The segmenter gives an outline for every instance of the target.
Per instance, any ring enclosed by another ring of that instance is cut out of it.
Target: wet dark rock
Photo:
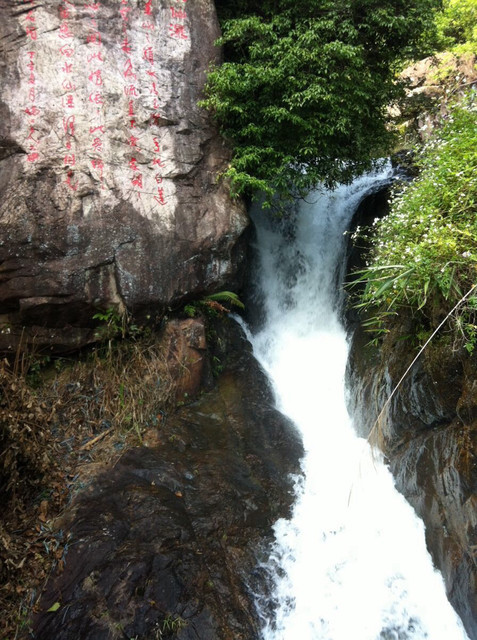
[[[426,540],[435,564],[442,572],[450,600],[461,617],[472,640],[477,639],[477,567],[475,551],[477,547],[477,398],[476,394],[477,360],[457,345],[450,344],[444,335],[436,338],[412,367],[384,412],[380,412],[403,375],[418,353],[413,338],[416,331],[414,320],[403,312],[390,325],[390,330],[379,347],[369,343],[370,337],[359,324],[364,319],[354,309],[347,311],[348,328],[354,330],[347,374],[349,387],[352,391],[349,400],[358,433],[364,437],[368,437],[384,451],[398,488],[406,497],[426,525]],[[352,230],[358,225],[369,227],[373,219],[387,214],[387,190],[382,190],[365,198],[354,216]],[[361,247],[349,248],[347,271],[365,266],[367,246],[360,243]],[[434,326],[441,322],[435,313]]]
[[[273,408],[273,396],[264,376],[237,326],[226,319],[214,330],[228,359],[214,389],[166,420],[160,430],[160,444],[154,448],[141,447],[128,451],[113,468],[108,469],[77,495],[61,522],[56,523],[70,536],[64,571],[50,578],[35,621],[35,637],[39,640],[90,640],[139,637],[148,639],[173,637],[195,640],[250,640],[259,636],[251,584],[257,585],[256,563],[261,548],[270,539],[272,522],[288,513],[292,497],[289,473],[296,472],[302,448],[293,426]],[[62,606],[55,612],[46,612],[57,601]]]
[[[353,234],[359,228],[367,228],[372,226],[374,221],[383,217],[389,212],[389,206],[388,202],[390,195],[390,186],[386,187],[366,196],[359,205],[351,221],[348,233]],[[359,243],[349,243],[346,259],[346,271],[349,281],[351,272],[365,267],[365,257],[369,250],[369,244],[361,240]]]
[[[350,386],[354,391],[351,401],[358,416],[358,430],[365,436],[373,430],[372,437],[377,439],[386,454],[399,491],[403,493],[425,523],[427,544],[436,565],[442,572],[450,601],[461,617],[471,640],[477,639],[477,397],[475,393],[477,374],[477,360],[461,350],[454,351],[445,338],[436,340],[419,359],[390,403],[381,420],[374,423],[381,408],[417,353],[411,342],[398,338],[410,332],[403,317],[396,329],[386,336],[381,350],[365,345],[367,339],[359,329],[355,334],[348,373]]]

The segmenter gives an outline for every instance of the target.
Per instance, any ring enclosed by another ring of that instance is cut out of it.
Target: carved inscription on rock
[[[196,106],[203,94],[206,71],[219,54],[214,44],[219,32],[213,0],[0,0],[0,235],[0,351],[5,345],[2,326],[35,326],[37,339],[47,344],[56,340],[49,327],[91,327],[91,319],[98,307],[122,305],[132,311],[164,307],[217,288],[231,281],[239,254],[234,248],[248,221],[241,205],[230,201],[227,187],[216,180],[228,161],[229,153],[206,112]],[[72,341],[84,343],[84,336]]]

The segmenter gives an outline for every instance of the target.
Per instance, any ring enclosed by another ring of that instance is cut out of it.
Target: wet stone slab
[[[249,346],[236,331],[228,331],[228,362],[214,389],[192,405],[184,407],[161,427],[157,446],[129,450],[112,469],[106,470],[76,497],[62,521],[58,523],[71,536],[64,571],[49,580],[35,623],[35,637],[39,639],[112,639],[117,638],[250,639],[259,637],[252,592],[257,586],[256,568],[258,555],[270,539],[272,522],[288,512],[292,498],[289,474],[297,471],[302,448],[293,426],[273,408],[273,398],[263,373],[251,355]],[[55,603],[61,604],[57,611],[46,612]]]

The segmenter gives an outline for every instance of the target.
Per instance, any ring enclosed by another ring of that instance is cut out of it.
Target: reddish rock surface
[[[195,396],[201,387],[206,373],[208,361],[207,354],[207,347],[204,323],[202,319],[191,318],[184,320],[172,320],[167,323],[163,338],[168,367],[171,374],[174,379],[178,401]]]

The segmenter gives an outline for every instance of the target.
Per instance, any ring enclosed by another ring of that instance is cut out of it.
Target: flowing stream
[[[390,169],[361,178],[348,187],[341,187],[331,193],[311,194],[312,203],[302,203],[293,223],[270,223],[265,213],[256,213],[259,289],[265,315],[264,326],[251,338],[255,354],[272,380],[279,409],[293,420],[302,435],[305,451],[301,476],[296,479],[296,500],[291,519],[275,523],[275,543],[265,568],[272,583],[272,596],[257,596],[259,612],[263,621],[263,640],[455,640],[467,638],[460,621],[447,600],[441,575],[435,571],[425,546],[423,525],[403,497],[394,489],[393,479],[377,453],[372,453],[367,442],[356,435],[346,408],[344,378],[348,349],[347,337],[340,320],[340,283],[343,279],[345,241],[344,233],[358,204],[367,193],[391,180]]]

